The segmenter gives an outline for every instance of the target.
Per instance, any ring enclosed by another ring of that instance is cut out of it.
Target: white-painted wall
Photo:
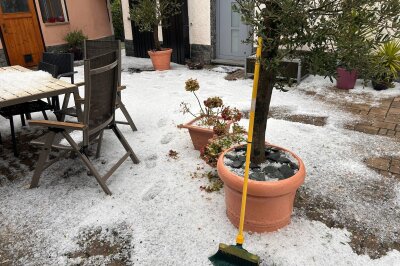
[[[131,22],[129,19],[129,0],[122,0],[121,2],[122,6],[123,20],[124,26],[125,38],[128,40],[133,40],[131,24]]]
[[[190,43],[193,44],[207,45],[211,45],[211,15],[210,17],[211,7],[210,0],[188,0],[188,8],[190,31]]]

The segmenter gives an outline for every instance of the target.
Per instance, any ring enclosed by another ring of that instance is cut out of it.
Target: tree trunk
[[[279,43],[280,35],[278,31],[278,25],[279,21],[272,19],[265,12],[264,14],[263,21],[265,29],[263,41],[263,49],[261,57],[261,65],[257,96],[256,100],[255,119],[253,135],[253,142],[251,158],[251,162],[255,164],[260,164],[266,162],[265,151],[265,136],[269,111],[273,90],[276,80],[276,72],[275,67],[270,67],[269,64],[278,56]],[[279,5],[269,2],[267,5],[265,10],[280,9]],[[272,41],[266,41],[267,39]]]
[[[156,52],[157,51],[161,51],[161,47],[158,35],[159,29],[158,31],[158,26],[159,25],[153,27],[153,35],[155,47]]]
[[[258,93],[256,101],[255,120],[254,124],[253,139],[253,145],[251,161],[256,164],[260,164],[266,161],[265,154],[265,138],[266,132],[267,122],[272,95],[273,90],[275,83],[275,79],[276,73],[269,68],[268,69],[262,65],[260,71],[260,76],[258,88]]]

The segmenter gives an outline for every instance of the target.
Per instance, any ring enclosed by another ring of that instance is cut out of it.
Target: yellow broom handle
[[[255,67],[253,87],[251,108],[250,113],[250,117],[248,135],[248,142],[247,147],[245,169],[244,182],[242,196],[241,211],[240,216],[239,231],[236,239],[236,243],[240,245],[244,244],[244,237],[243,233],[246,207],[247,195],[248,184],[251,153],[253,137],[253,133],[255,113],[257,93],[259,79],[260,69],[260,64],[262,48],[262,39],[260,36],[258,39],[258,45],[256,55]]]

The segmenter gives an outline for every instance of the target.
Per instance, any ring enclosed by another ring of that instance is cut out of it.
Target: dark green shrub
[[[113,24],[114,30],[115,39],[123,41],[125,40],[124,32],[123,17],[122,13],[121,0],[113,0],[111,4],[111,11]]]

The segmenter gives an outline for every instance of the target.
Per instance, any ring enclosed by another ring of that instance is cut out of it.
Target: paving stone
[[[395,136],[396,135],[396,131],[392,130],[388,130],[387,135],[388,136]]]
[[[395,130],[396,126],[396,124],[395,123],[383,122],[374,122],[372,125],[372,126],[381,128],[386,129]]]
[[[378,133],[380,135],[387,135],[388,130],[386,129],[380,129]]]
[[[348,106],[352,107],[350,108],[358,109],[362,111],[370,111],[371,107],[370,105],[366,104],[352,104]]]
[[[366,163],[369,167],[381,170],[388,171],[390,164],[390,159],[388,158],[370,158],[368,159],[367,159]]]
[[[400,115],[400,108],[390,108],[388,112],[388,115]]]
[[[387,171],[380,170],[381,171],[378,171],[380,175],[381,173],[381,175],[386,177],[390,177],[393,175]]]
[[[355,128],[356,131],[362,132],[364,133],[376,135],[378,133],[379,129],[380,128],[364,125],[356,125]]]
[[[385,122],[397,123],[400,123],[400,115],[396,115],[390,114],[392,115],[388,115],[385,119],[384,118]]]
[[[397,166],[400,167],[400,160],[392,159],[391,165],[393,166]]]
[[[400,174],[400,166],[398,165],[396,166],[392,165],[389,170],[390,172],[396,174]]]
[[[391,106],[392,107],[396,108],[400,108],[400,102],[393,102]]]
[[[388,111],[388,108],[378,108],[375,107],[371,108],[371,109],[369,113],[369,115],[386,115]]]

